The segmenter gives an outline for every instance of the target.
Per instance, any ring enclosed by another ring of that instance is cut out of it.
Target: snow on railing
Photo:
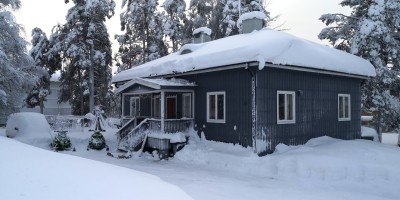
[[[55,131],[82,131],[83,127],[85,127],[86,124],[85,123],[84,117],[80,116],[70,116],[50,115],[45,115],[46,119],[50,125],[51,129]]]

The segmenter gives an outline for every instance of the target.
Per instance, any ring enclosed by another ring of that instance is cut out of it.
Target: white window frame
[[[350,121],[351,119],[351,95],[349,94],[338,94],[338,121]],[[345,103],[346,101],[344,100],[342,105],[340,105],[340,98],[343,97],[344,99],[348,98],[348,108],[347,113],[348,111],[348,115],[346,118],[345,113],[346,113],[345,108],[346,108]],[[342,108],[343,113],[342,113],[344,117],[340,117],[340,107],[343,106],[343,110]]]
[[[221,91],[217,92],[207,92],[206,98],[207,106],[207,122],[210,123],[225,123],[226,121],[226,95],[225,91]],[[210,119],[210,103],[214,103],[215,107],[215,113],[216,118],[218,117],[218,100],[217,96],[219,95],[223,95],[223,109],[224,113],[223,114],[224,118],[222,119],[214,119]],[[209,102],[209,97],[213,95],[215,95],[215,102]]]
[[[192,97],[191,93],[185,93],[183,94],[182,95],[182,117],[191,118],[192,118]],[[186,106],[185,101],[185,97],[189,97],[189,106],[188,106],[189,108],[188,113],[189,111],[189,116],[184,116],[186,111],[185,106]]]
[[[296,123],[296,95],[295,91],[277,91],[277,112],[276,110],[277,116],[277,124],[292,124]],[[279,96],[280,94],[284,94],[285,96],[285,114],[284,120],[280,120],[279,117]],[[287,95],[292,95],[293,97],[292,101],[293,109],[292,113],[293,117],[292,121],[287,119],[288,115],[288,111],[287,107],[288,107],[287,103],[289,103],[286,101],[287,99]]]

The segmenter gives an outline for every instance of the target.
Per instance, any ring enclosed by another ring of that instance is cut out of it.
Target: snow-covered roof
[[[195,29],[192,34],[194,35],[198,33],[202,32],[208,35],[211,35],[212,31],[210,28],[206,27],[201,27],[196,29]]]
[[[159,78],[139,78],[137,77],[127,82],[116,90],[115,93],[119,93],[130,87],[135,84],[138,84],[146,86],[155,89],[161,89],[161,87],[179,87],[196,86],[196,84],[183,79],[179,79],[173,78],[169,79]]]
[[[299,66],[299,67],[316,69],[369,77],[376,76],[375,69],[369,61],[345,52],[326,46],[302,39],[287,33],[265,28],[248,34],[241,34],[212,41],[205,43],[184,45],[179,51],[158,59],[121,72],[117,74],[113,77],[112,82],[117,82],[130,80],[139,77],[147,77],[180,73],[210,68],[241,63],[257,61],[262,63],[259,68],[262,69],[265,63],[280,65]],[[183,51],[189,51],[192,53],[182,54]]]

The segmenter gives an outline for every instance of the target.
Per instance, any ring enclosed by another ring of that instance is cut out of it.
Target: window
[[[191,115],[191,94],[187,93],[188,94],[183,94],[182,97],[183,110],[182,113],[183,116],[181,116],[185,118],[189,118],[193,117]]]
[[[282,124],[295,123],[295,92],[293,91],[278,91],[277,94],[277,122],[278,124]]]
[[[338,120],[341,121],[348,121],[351,119],[350,108],[350,95],[348,94],[338,94]]]
[[[207,122],[216,123],[225,123],[225,92],[211,92],[207,93]]]
[[[160,95],[155,95],[153,99],[153,117],[156,118],[160,118],[161,102]]]

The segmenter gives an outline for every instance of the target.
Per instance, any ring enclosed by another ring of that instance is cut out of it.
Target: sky
[[[318,19],[322,14],[333,13],[341,13],[346,14],[350,12],[349,8],[344,8],[338,5],[342,0],[273,0],[268,0],[267,10],[271,13],[272,16],[280,15],[278,23],[283,23],[284,24],[283,28],[288,29],[286,32],[288,32],[299,37],[323,44],[329,44],[325,41],[318,40],[318,33],[326,26]],[[61,24],[65,23],[65,17],[69,8],[73,5],[73,3],[65,4],[63,0],[21,0],[22,8],[15,12],[16,20],[25,27],[25,36],[29,42],[30,41],[31,30],[37,26],[47,33],[48,37],[51,33],[51,28],[59,23]],[[108,27],[110,36],[112,40],[114,50],[117,49],[118,44],[114,39],[114,34],[120,34],[119,14],[121,13],[121,4],[122,0],[115,0],[117,5],[114,17],[106,22]]]

